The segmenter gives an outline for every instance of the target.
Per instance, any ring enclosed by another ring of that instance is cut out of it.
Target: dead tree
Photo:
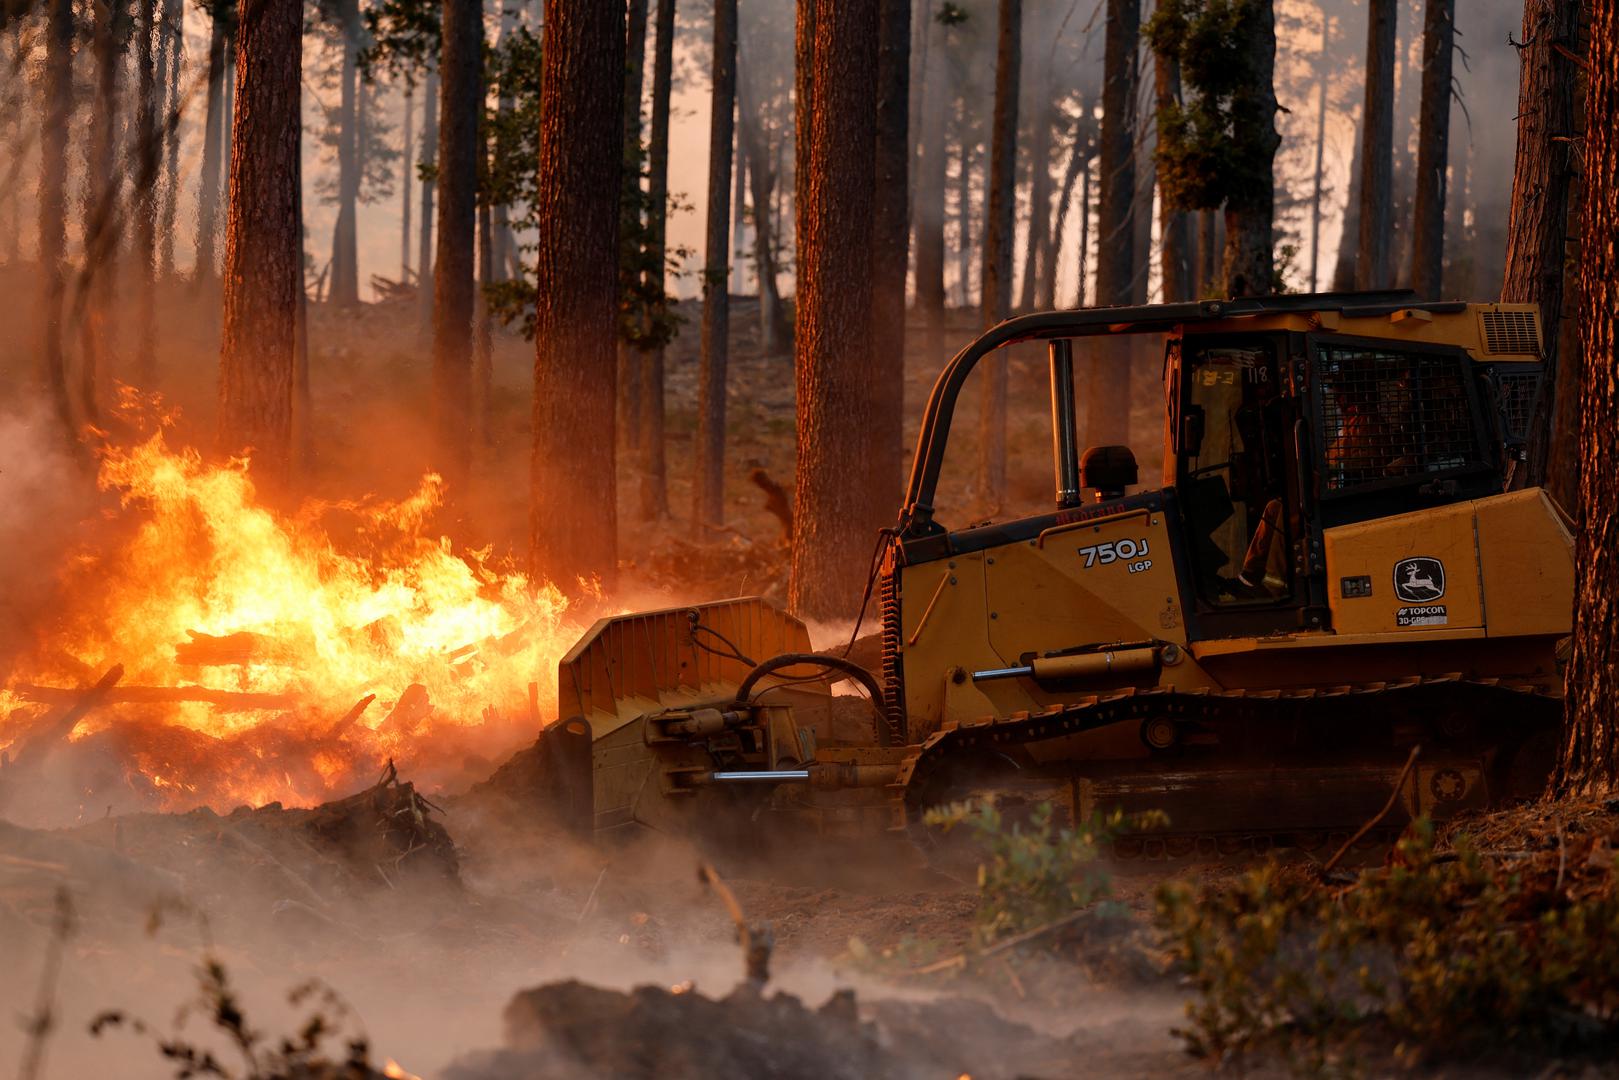
[[[725,430],[729,319],[730,196],[732,178],[736,76],[737,0],[715,0],[712,48],[712,83],[705,263],[702,285],[703,302],[693,496],[693,519],[699,526],[716,527],[724,525]]]
[[[789,605],[799,615],[817,618],[847,616],[860,601],[872,536],[891,509],[867,468],[873,407],[871,390],[872,304],[870,239],[874,225],[876,106],[879,24],[877,5],[827,0],[799,0],[796,34],[800,155],[797,183],[799,283],[795,348],[798,449]]]
[[[1451,101],[1454,34],[1454,0],[1427,0],[1423,46],[1422,82],[1413,237],[1412,286],[1422,299],[1439,300],[1442,294],[1445,207]]]
[[[1584,66],[1587,75],[1583,164],[1586,180],[1580,228],[1581,246],[1579,443],[1597,454],[1619,442],[1619,385],[1613,377],[1619,297],[1619,4],[1614,0],[1590,0],[1589,47]],[[1575,619],[1572,656],[1567,672],[1566,722],[1555,786],[1565,794],[1610,793],[1619,785],[1619,717],[1613,705],[1619,698],[1619,669],[1613,662],[1619,643],[1619,469],[1594,463],[1580,471],[1578,491],[1584,519],[1577,535]]]
[[[275,483],[284,482],[289,465],[298,300],[302,285],[299,154],[302,6],[297,0],[242,0],[237,33],[236,103],[231,145],[221,348],[219,434],[221,450],[234,453],[251,446],[255,475]]]
[[[536,569],[569,591],[593,579],[609,591],[617,582],[617,488],[615,472],[615,352],[618,288],[618,230],[623,160],[623,73],[627,30],[624,6],[589,0],[547,0],[540,98],[539,185],[535,216],[536,352],[532,422],[531,497],[532,558]]]
[[[1022,0],[1000,0],[993,131],[981,276],[981,325],[986,330],[1007,317],[1011,309],[1012,248],[1014,243],[1017,115],[1021,50]],[[1006,474],[1006,427],[1008,375],[1004,352],[985,358],[979,427],[977,493],[985,512],[997,512],[1005,500]]]

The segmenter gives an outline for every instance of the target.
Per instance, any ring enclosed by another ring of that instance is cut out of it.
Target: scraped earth
[[[377,785],[322,808],[127,815],[54,831],[0,825],[0,954],[8,958],[0,1006],[11,1017],[35,1015],[61,889],[71,896],[73,928],[65,939],[45,1076],[167,1076],[174,1071],[151,1042],[122,1029],[88,1036],[92,1017],[116,1009],[167,1033],[196,991],[196,970],[205,955],[219,959],[239,993],[249,1025],[270,1035],[293,1031],[309,1009],[287,1004],[286,992],[313,977],[335,989],[353,1015],[335,1019],[367,1037],[377,1067],[392,1059],[408,1074],[459,1078],[711,1075],[848,1076],[1062,1076],[1084,1071],[1145,1076],[1201,1068],[1183,1056],[1169,1029],[1181,1014],[1181,994],[1154,963],[1129,917],[1099,933],[1076,925],[974,970],[915,974],[925,961],[958,953],[969,941],[976,904],[975,886],[894,859],[854,859],[841,848],[719,864],[750,922],[769,924],[774,943],[767,986],[747,985],[730,916],[696,874],[700,853],[678,842],[648,838],[603,849],[579,843],[490,799],[426,800],[402,779],[386,773]],[[1150,873],[1129,869],[1120,882],[1126,905],[1141,910]],[[194,1009],[179,1032],[203,1046],[221,1042]],[[18,1061],[24,1036],[11,1024],[0,1032],[0,1061]]]

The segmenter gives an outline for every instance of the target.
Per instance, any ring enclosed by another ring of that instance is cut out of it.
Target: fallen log
[[[122,665],[113,665],[95,685],[87,689],[62,688],[52,703],[70,706],[61,716],[48,721],[42,728],[33,733],[19,749],[11,767],[28,767],[36,764],[56,746],[67,739],[80,721],[97,705],[109,699],[124,672]]]
[[[153,687],[146,686],[126,686],[108,690],[97,703],[116,704],[139,704],[206,703],[226,710],[243,711],[263,709],[291,709],[302,700],[295,695],[280,693],[228,691],[199,686]],[[63,704],[75,701],[83,691],[71,688],[22,684],[17,689],[18,695],[26,701],[47,704]]]

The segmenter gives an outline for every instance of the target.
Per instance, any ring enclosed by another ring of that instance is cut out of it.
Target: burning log
[[[114,687],[125,673],[122,665],[113,665],[94,686],[83,690],[61,689],[52,703],[70,705],[60,717],[50,720],[24,742],[12,763],[12,767],[26,767],[36,765],[56,746],[67,739],[80,721],[95,706],[111,698]]]
[[[301,700],[294,695],[279,693],[230,691],[198,686],[157,687],[127,686],[108,690],[94,704],[171,704],[191,702],[209,704],[229,711],[283,710],[295,707]],[[77,701],[82,691],[70,688],[21,684],[16,691],[24,700],[44,704],[64,704]],[[116,669],[121,677],[122,668]]]
[[[262,635],[245,631],[222,636],[216,636],[188,629],[188,641],[175,645],[176,662],[185,666],[233,666],[282,657],[284,650],[277,642]]]

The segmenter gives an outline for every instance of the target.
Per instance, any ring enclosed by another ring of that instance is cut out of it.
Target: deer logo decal
[[[1434,557],[1414,557],[1397,562],[1394,569],[1394,588],[1398,598],[1409,603],[1425,605],[1441,598],[1445,592],[1445,578],[1443,563]]]

